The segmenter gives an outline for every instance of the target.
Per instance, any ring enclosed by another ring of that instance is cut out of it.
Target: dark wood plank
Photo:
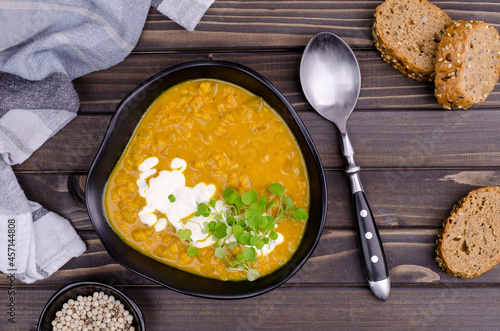
[[[477,278],[469,280],[449,276],[439,268],[435,260],[435,243],[439,229],[406,228],[408,229],[381,229],[380,234],[384,245],[390,271],[392,283],[396,285],[461,285],[465,286],[474,285],[494,285],[500,283],[500,265]],[[317,285],[326,286],[363,286],[366,281],[360,262],[357,240],[354,230],[325,229],[319,243],[313,255],[299,272],[286,283],[303,286]],[[68,263],[46,280],[36,282],[39,286],[64,284],[79,279],[90,279],[106,283],[120,285],[152,285],[153,283],[124,268],[113,260],[105,250],[97,236],[93,231],[79,231],[87,246],[87,252],[80,257],[72,259]],[[9,282],[7,278],[0,279],[0,285],[5,285]]]
[[[380,302],[364,287],[306,287],[284,286],[255,298],[235,301],[225,301],[194,298],[156,287],[141,287],[133,286],[121,288],[139,305],[145,316],[148,330],[177,330],[196,329],[210,330],[233,329],[242,330],[265,329],[271,330],[282,329],[286,330],[299,329],[344,329],[348,330],[365,328],[370,330],[383,329],[405,330],[410,329],[446,329],[471,330],[476,329],[493,330],[498,328],[499,321],[498,308],[500,304],[500,287],[442,287],[394,287],[388,301]],[[46,287],[18,286],[16,293],[16,324],[3,324],[3,330],[33,330],[44,305],[59,287]]]
[[[422,168],[461,168],[465,167],[494,168],[500,164],[500,117],[497,110],[477,110],[460,112],[450,111],[400,111],[396,113],[372,111],[354,112],[348,124],[348,128],[355,151],[357,163],[363,168],[391,168],[405,171]],[[87,171],[101,143],[110,120],[110,116],[97,116],[86,115],[79,116],[49,140],[22,164],[14,167],[19,171]],[[299,112],[300,116],[312,137],[323,163],[326,168],[343,168],[344,160],[339,154],[339,143],[336,129],[332,124],[315,113],[309,112]]]
[[[396,228],[417,227],[440,228],[442,223],[449,213],[456,201],[467,194],[471,189],[483,186],[500,184],[500,171],[463,171],[441,170],[364,170],[361,175],[368,199],[379,227],[384,228]],[[83,193],[86,176],[82,174],[57,174],[19,173],[17,177],[22,188],[29,199],[38,202],[48,209],[57,213],[70,220],[75,228],[79,230],[93,230],[87,214],[83,198]],[[329,204],[326,225],[330,229],[354,229],[351,201],[351,196],[345,174],[339,170],[328,170],[326,174]]]
[[[373,46],[373,43],[369,37],[369,31],[373,23],[373,15],[375,8],[378,4],[366,1],[335,3],[336,2],[313,4],[309,1],[290,2],[284,1],[217,1],[209,9],[196,29],[196,34],[184,30],[152,8],[139,42],[135,51],[153,51],[158,49],[181,50],[197,50],[207,48],[217,50],[240,48],[253,50],[260,49],[272,49],[301,47],[313,35],[322,30],[332,30],[359,47]]]
[[[121,63],[107,70],[95,72],[75,80],[74,84],[81,100],[80,113],[92,113],[113,112],[120,101],[133,89],[143,81],[157,73],[174,65],[197,60],[219,60],[240,63],[260,73],[274,84],[284,95],[296,110],[312,111],[303,94],[298,78],[302,51],[300,52],[224,53],[153,54],[135,54],[128,57]],[[439,113],[441,109],[434,96],[434,88],[432,83],[424,83],[405,77],[382,60],[375,49],[355,51],[361,69],[362,83],[360,97],[356,106],[356,111],[384,110],[393,111],[395,115],[401,110],[435,110]],[[477,105],[469,111],[476,111],[480,109],[495,109],[500,108],[500,86],[497,86],[484,103]],[[454,114],[461,114],[457,110]]]
[[[345,39],[351,47],[358,48],[374,47],[370,31],[373,24],[375,8],[384,1],[380,0],[370,1],[318,1],[306,0],[290,2],[286,0],[270,1],[227,1],[217,0],[206,13],[197,27],[195,33],[186,31],[154,9],[150,11],[144,30],[135,51],[150,51],[161,50],[180,51],[209,49],[213,51],[239,48],[251,50],[262,49],[278,49],[302,48],[313,35],[322,31],[330,31]],[[465,19],[483,20],[498,28],[500,24],[500,9],[496,1],[464,1],[440,0],[442,1],[430,1],[442,9],[454,20]]]
[[[54,212],[71,221],[74,228],[80,230],[94,230],[89,220],[81,189],[87,176],[81,176],[74,174],[56,174],[22,173],[17,175],[18,182],[29,200],[35,201],[41,204],[46,209]]]

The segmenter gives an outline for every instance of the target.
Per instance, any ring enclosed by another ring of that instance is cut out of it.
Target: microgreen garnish
[[[169,201],[173,203],[173,201],[174,203],[176,199],[174,195],[172,194],[171,193],[168,197]]]
[[[213,198],[207,203],[199,203],[195,216],[211,217],[209,221],[203,223],[202,233],[212,235],[212,239],[216,242],[215,256],[225,261],[229,269],[245,272],[248,280],[252,281],[260,276],[257,270],[252,267],[251,263],[256,262],[259,250],[280,237],[274,230],[283,219],[292,219],[298,221],[304,221],[308,219],[308,214],[304,209],[296,207],[291,198],[285,195],[285,190],[282,185],[275,183],[268,187],[268,191],[272,194],[271,199],[266,196],[259,197],[255,190],[251,190],[240,195],[233,188],[227,188],[222,195],[224,206],[221,211],[216,209],[216,202]],[[192,246],[191,230],[178,230],[179,238],[189,241],[188,255],[193,256],[200,254],[198,250]]]
[[[195,248],[192,244],[192,240],[191,237],[192,231],[189,229],[180,229],[177,231],[177,235],[180,237],[178,238],[189,241],[190,245],[187,250],[187,254],[191,257],[193,257],[200,254],[199,250]]]

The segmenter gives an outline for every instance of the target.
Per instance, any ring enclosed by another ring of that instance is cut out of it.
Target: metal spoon
[[[354,152],[346,131],[346,123],[356,104],[359,95],[361,78],[358,63],[354,54],[348,45],[339,37],[331,33],[323,32],[312,38],[305,49],[301,62],[300,71],[300,79],[305,96],[314,109],[321,115],[335,124],[339,128],[342,144],[342,151],[347,161],[347,167],[345,171],[349,177],[351,183],[361,256],[366,276],[371,289],[375,296],[384,301],[388,298],[390,291],[390,278],[383,248],[374,219],[363,190],[359,176],[360,167],[355,164],[353,156]]]

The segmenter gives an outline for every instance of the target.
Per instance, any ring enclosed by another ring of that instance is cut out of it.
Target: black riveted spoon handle
[[[369,282],[379,282],[389,278],[389,273],[386,261],[385,255],[376,225],[365,195],[361,190],[353,194],[354,206],[354,210],[356,221],[360,251],[361,251],[362,260],[366,276]]]
[[[344,127],[339,127],[342,144],[342,152],[347,162],[346,173],[349,177],[353,196],[353,203],[358,239],[363,267],[367,279],[371,290],[376,297],[383,301],[387,300],[390,293],[390,280],[388,267],[383,247],[373,215],[363,190],[359,176],[360,168],[354,161],[354,151]]]

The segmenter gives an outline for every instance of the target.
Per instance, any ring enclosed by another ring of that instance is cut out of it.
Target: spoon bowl
[[[319,114],[336,124],[341,131],[346,131],[345,124],[356,104],[360,91],[361,79],[359,67],[357,60],[351,49],[342,39],[335,35],[330,33],[320,33],[313,38],[306,48],[301,62],[300,75],[303,90],[307,100]]]
[[[342,152],[347,162],[346,173],[349,177],[351,185],[358,238],[363,266],[367,280],[374,295],[382,300],[386,300],[390,292],[390,282],[389,273],[384,251],[374,219],[363,189],[359,176],[360,167],[354,162],[354,152],[346,130],[346,123],[356,104],[359,95],[361,80],[359,66],[354,54],[348,45],[339,37],[331,33],[323,32],[312,38],[305,49],[300,66],[300,79],[305,96],[314,109],[325,118],[336,124],[340,132],[342,147]]]

